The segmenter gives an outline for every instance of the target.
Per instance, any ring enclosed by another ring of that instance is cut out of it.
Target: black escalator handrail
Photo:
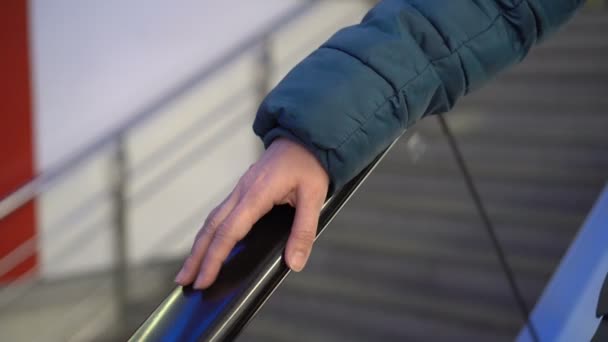
[[[218,341],[233,340],[251,319],[288,274],[289,269],[283,260],[283,252],[289,234],[295,211],[290,207],[286,205],[276,207],[256,223],[248,235],[238,243],[225,263],[215,283],[209,288],[202,291],[179,287],[174,290],[136,331],[129,341]],[[321,212],[317,233],[318,237],[396,142],[399,137],[352,180],[326,202]]]

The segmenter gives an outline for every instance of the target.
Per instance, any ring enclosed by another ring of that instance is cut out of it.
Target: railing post
[[[256,88],[257,104],[261,103],[271,89],[273,61],[271,37],[267,35],[260,41],[259,51],[257,61],[255,64],[256,82]],[[258,151],[260,154],[264,151]]]
[[[271,83],[273,62],[272,57],[272,46],[270,36],[265,36],[260,43],[258,59],[256,66],[257,79],[256,86],[257,97],[260,103],[265,97],[270,90]]]
[[[113,284],[116,308],[116,326],[120,329],[124,328],[127,316],[126,313],[128,302],[127,294],[128,292],[128,280],[127,276],[128,258],[127,219],[127,203],[126,199],[127,183],[127,154],[125,148],[124,137],[117,137],[114,156],[111,164],[112,186],[112,195],[114,222],[113,226],[114,232],[113,236],[114,256],[114,265]]]

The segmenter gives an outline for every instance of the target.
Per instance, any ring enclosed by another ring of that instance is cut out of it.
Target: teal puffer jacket
[[[299,64],[273,89],[260,106],[253,127],[267,147],[276,137],[285,137],[302,143],[315,155],[330,175],[332,192],[346,183],[407,128],[426,115],[449,111],[460,97],[479,87],[503,69],[521,60],[533,45],[547,36],[570,18],[585,0],[386,0],[381,2],[366,15],[361,23],[341,30]]]

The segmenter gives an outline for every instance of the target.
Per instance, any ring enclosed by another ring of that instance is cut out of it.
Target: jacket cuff
[[[336,180],[332,178],[332,174],[329,169],[328,159],[328,155],[327,151],[312,145],[304,141],[285,128],[281,127],[276,127],[267,132],[264,136],[260,136],[266,149],[267,149],[276,138],[286,138],[303,146],[311,153],[312,153],[319,162],[329,177],[330,181],[328,192],[328,197],[334,194],[335,188]]]

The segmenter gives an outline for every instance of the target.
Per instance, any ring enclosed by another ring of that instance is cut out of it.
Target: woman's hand
[[[287,244],[285,257],[290,268],[295,271],[302,270],[310,254],[316,233],[319,215],[328,191],[329,177],[317,159],[301,145],[286,139],[279,138],[273,142],[258,161],[243,175],[230,195],[217,207],[211,212],[197,235],[191,251],[175,280],[179,284],[185,286],[194,282],[194,288],[201,289],[209,287],[215,280],[222,264],[238,241],[245,237],[255,223],[275,205],[287,203],[296,208],[294,223]]]

